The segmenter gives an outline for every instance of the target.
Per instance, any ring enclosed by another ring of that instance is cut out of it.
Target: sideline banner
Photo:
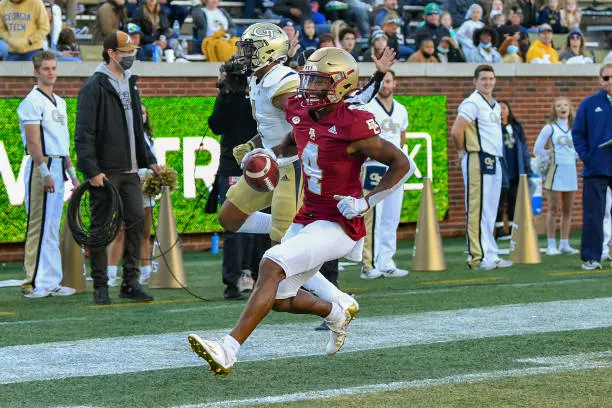
[[[220,146],[219,137],[208,130],[207,119],[214,107],[215,97],[155,97],[143,99],[149,113],[154,135],[158,160],[176,169],[179,175],[178,187],[172,196],[178,231],[188,233],[221,231],[214,214],[204,214],[203,209],[219,163]],[[419,169],[404,186],[405,194],[401,222],[417,222],[422,177],[432,177],[435,200],[439,220],[443,218],[449,207],[448,198],[446,96],[395,96],[407,109],[410,117],[405,151],[413,157]],[[17,108],[22,99],[0,99],[0,193],[0,242],[24,242],[26,228],[24,172],[26,159],[20,135]],[[76,98],[66,98],[69,129],[73,140],[76,112]],[[67,184],[65,200],[69,199],[71,186]],[[76,163],[76,156],[71,149],[72,160]]]

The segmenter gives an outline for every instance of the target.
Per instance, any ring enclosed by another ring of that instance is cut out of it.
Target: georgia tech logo
[[[274,29],[261,27],[256,27],[253,31],[253,36],[260,37],[264,37],[272,39],[276,38],[277,33]]]
[[[484,159],[485,166],[486,164],[488,167],[492,167],[495,163],[495,162],[492,158],[488,157]]]
[[[573,147],[573,145],[572,138],[571,138],[566,135],[564,135],[560,137],[559,136],[558,143],[560,146],[564,146]]]
[[[53,121],[60,123],[62,125],[66,125],[66,116],[60,113],[61,112],[57,109],[54,109],[52,112],[52,117]]]

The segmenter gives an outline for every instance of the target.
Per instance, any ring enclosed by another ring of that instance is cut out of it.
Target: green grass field
[[[320,318],[272,313],[242,348],[238,363],[228,378],[213,377],[191,351],[185,338],[188,331],[215,338],[226,333],[238,317],[245,302],[223,301],[220,268],[221,256],[208,253],[185,253],[185,272],[191,290],[209,301],[197,300],[182,290],[150,290],[157,300],[150,304],[135,304],[118,298],[118,288],[111,288],[112,306],[98,307],[91,305],[91,291],[65,298],[24,299],[16,287],[0,289],[0,407],[225,407],[234,406],[333,407],[612,407],[612,271],[608,262],[602,271],[582,272],[579,256],[543,257],[542,265],[519,265],[505,270],[469,271],[465,265],[464,239],[444,240],[447,272],[411,272],[408,277],[368,281],[360,279],[358,266],[348,266],[340,274],[340,287],[354,293],[362,308],[357,320],[350,325],[346,347],[333,357],[324,356],[327,333],[313,331]],[[410,268],[411,242],[401,241],[395,261],[402,267]],[[0,280],[22,279],[21,264],[1,265]],[[579,248],[578,236],[573,236],[572,245]]]

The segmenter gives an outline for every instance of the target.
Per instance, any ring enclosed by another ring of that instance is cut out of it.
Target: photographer
[[[251,137],[257,133],[257,126],[253,116],[250,102],[247,91],[247,73],[246,66],[237,62],[234,57],[220,67],[220,78],[217,85],[220,91],[217,96],[213,112],[208,119],[209,128],[216,134],[221,135],[221,151],[220,162],[214,186],[207,205],[207,212],[217,213],[217,196],[221,203],[225,200],[227,190],[242,176],[242,171],[232,152],[234,147],[247,142]],[[242,271],[242,257],[248,242],[248,235],[225,231],[223,235],[223,257],[222,272],[223,282],[226,286],[224,298],[230,300],[237,300],[244,299],[238,286]]]

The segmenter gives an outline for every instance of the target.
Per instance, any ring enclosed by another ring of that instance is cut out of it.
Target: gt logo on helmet
[[[255,27],[253,31],[253,36],[260,37],[264,37],[272,39],[275,39],[277,34],[275,30],[263,27]]]

